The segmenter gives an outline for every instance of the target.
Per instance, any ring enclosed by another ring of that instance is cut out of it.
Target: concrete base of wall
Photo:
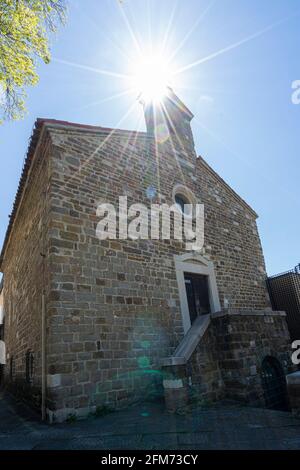
[[[91,414],[96,412],[96,406],[89,407],[85,407],[73,409],[69,408],[56,410],[54,411],[46,408],[46,413],[47,421],[51,424],[57,423],[61,423],[70,420],[74,420],[86,418]]]
[[[163,386],[164,390],[164,395],[165,403],[167,411],[171,413],[175,413],[184,408],[188,405],[189,401],[189,395],[188,378],[186,373],[186,369],[185,365],[178,365],[176,366],[167,366],[163,368],[164,374]]]

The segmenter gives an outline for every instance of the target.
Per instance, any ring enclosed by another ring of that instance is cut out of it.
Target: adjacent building
[[[285,311],[287,315],[287,322],[290,334],[292,340],[300,340],[300,263],[292,270],[269,277],[267,281],[272,307],[276,309]]]

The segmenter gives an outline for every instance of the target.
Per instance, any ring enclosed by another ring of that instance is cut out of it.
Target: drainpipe
[[[45,235],[46,225],[47,224],[43,225],[42,246],[43,251],[39,254],[42,256],[42,267],[43,271],[42,282],[42,307],[41,330],[41,364],[42,372],[41,370],[42,378],[42,395],[41,412],[43,422],[46,418],[46,357],[46,294],[46,278],[45,273],[46,265]],[[46,214],[46,206],[43,213]],[[44,192],[45,197],[47,192]]]
[[[42,390],[42,420],[44,421],[46,418],[46,331],[45,310],[45,293],[43,293],[42,296],[42,318],[41,325],[42,332],[41,330],[42,338]]]
[[[42,393],[41,402],[41,409],[42,421],[46,421],[46,395],[47,391],[46,374],[46,261],[47,263],[46,254],[46,244],[47,220],[42,224],[42,251],[40,254],[42,257],[42,307],[41,330],[41,364],[42,386],[41,395]],[[43,192],[44,202],[43,217],[48,214],[47,199],[47,188]],[[49,152],[49,143],[48,141],[44,149],[44,154],[48,154],[46,153]],[[49,165],[46,170],[49,172]]]

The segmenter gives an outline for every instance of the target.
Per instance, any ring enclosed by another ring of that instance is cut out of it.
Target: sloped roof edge
[[[222,184],[242,206],[243,206],[256,218],[258,218],[258,215],[252,207],[227,183],[226,182],[203,158],[202,156],[198,156],[197,161],[197,162],[201,164]]]

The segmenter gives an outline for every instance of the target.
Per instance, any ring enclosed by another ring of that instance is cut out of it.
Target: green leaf
[[[25,88],[29,86],[35,86],[38,82],[38,77],[35,66],[40,58],[46,65],[50,62],[50,56],[48,40],[49,34],[56,31],[59,24],[64,23],[66,12],[65,0],[0,0],[0,122],[6,119],[19,119],[23,117],[26,111],[25,102],[26,95]]]

